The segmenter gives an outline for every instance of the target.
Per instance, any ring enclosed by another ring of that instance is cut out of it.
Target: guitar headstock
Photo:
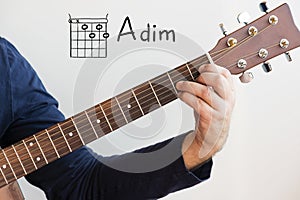
[[[209,53],[215,64],[226,67],[232,74],[239,74],[261,63],[263,63],[270,59],[300,46],[300,33],[295,24],[288,4],[284,4],[259,18],[243,27],[219,40],[217,44]]]

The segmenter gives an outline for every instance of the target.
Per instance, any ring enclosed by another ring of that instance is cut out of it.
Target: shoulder
[[[0,36],[0,55],[1,59],[5,58],[8,59],[9,62],[12,62],[14,60],[20,60],[24,59],[22,55],[21,55],[17,49],[11,42],[4,38]]]

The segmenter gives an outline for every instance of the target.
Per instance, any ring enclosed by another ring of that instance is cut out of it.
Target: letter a
[[[119,42],[120,41],[120,37],[126,35],[131,34],[134,40],[136,40],[135,34],[133,30],[132,31],[132,27],[129,17],[127,16],[124,21],[120,31],[118,35],[117,41]],[[123,31],[125,27],[127,20],[128,22],[128,26],[129,24],[130,31],[123,33]]]

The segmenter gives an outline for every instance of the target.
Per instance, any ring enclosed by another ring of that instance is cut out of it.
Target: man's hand
[[[235,90],[230,72],[226,69],[215,65],[208,64],[200,67],[199,69],[200,75],[197,79],[197,82],[182,81],[177,83],[176,87],[179,91],[179,98],[194,109],[196,123],[195,130],[185,138],[182,149],[186,168],[191,169],[204,162],[209,159],[222,149],[228,135],[232,111],[235,103]]]

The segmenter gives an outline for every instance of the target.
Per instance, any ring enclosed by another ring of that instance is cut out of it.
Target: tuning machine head
[[[291,56],[289,52],[286,52],[285,55],[288,61],[288,62],[292,62],[292,60]]]
[[[219,26],[224,36],[227,36],[227,31],[223,23],[220,23]]]
[[[263,3],[262,1],[259,5],[261,11],[265,13],[268,13],[268,8],[266,4],[267,4],[265,0]]]
[[[247,83],[251,82],[254,78],[253,74],[250,72],[244,72],[239,78],[242,83]]]
[[[249,23],[251,17],[250,16],[248,12],[243,12],[239,14],[237,18],[238,22],[242,24],[242,23],[246,25]]]
[[[272,67],[270,63],[268,62],[266,62],[262,64],[262,67],[265,72],[268,73],[272,71]]]

